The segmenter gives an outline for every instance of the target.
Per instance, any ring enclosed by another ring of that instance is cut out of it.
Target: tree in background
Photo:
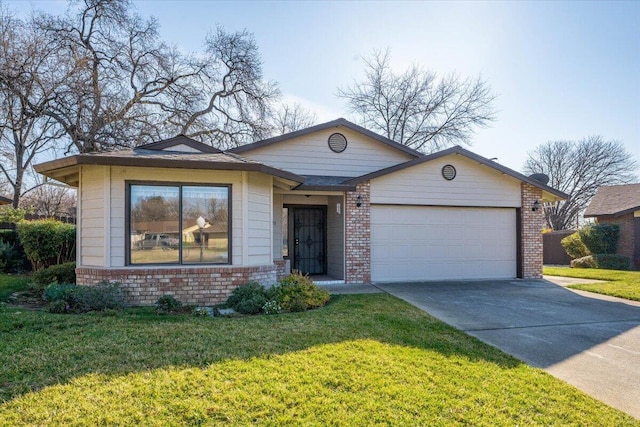
[[[306,109],[300,103],[295,103],[293,104],[284,104],[275,109],[271,122],[272,131],[273,135],[281,135],[310,127],[317,123],[317,117],[315,113]]]
[[[53,185],[40,185],[35,188],[24,195],[21,199],[21,206],[31,212],[42,217],[54,218],[67,217],[76,218],[76,190],[72,188],[64,187]]]
[[[37,29],[13,17],[6,9],[0,8],[0,168],[3,178],[13,196],[12,207],[17,208],[21,197],[32,188],[32,183],[25,185],[25,180],[33,160],[38,154],[56,147],[56,143],[63,133],[54,120],[42,113],[56,87],[48,77],[50,70],[55,67],[54,55],[59,46],[48,42]]]
[[[495,118],[493,103],[496,97],[491,91],[487,83],[479,77],[462,79],[454,74],[441,77],[416,65],[401,73],[396,73],[392,70],[390,51],[374,52],[370,58],[365,58],[365,78],[361,81],[356,81],[350,86],[338,90],[338,96],[346,100],[350,110],[354,114],[361,125],[373,131],[378,132],[395,141],[424,152],[432,152],[454,144],[469,144],[469,139],[477,128],[488,126]]]
[[[537,147],[534,151],[530,152],[524,166],[524,170],[526,174],[543,173],[550,177],[549,185],[569,195],[567,200],[561,201],[546,205],[544,209],[545,218],[548,226],[555,230],[570,229],[577,224],[579,216],[585,210],[599,186],[603,186],[630,183],[638,178],[633,174],[637,164],[625,149],[622,143],[615,141],[606,141],[600,136],[593,136],[577,141],[551,141]]]

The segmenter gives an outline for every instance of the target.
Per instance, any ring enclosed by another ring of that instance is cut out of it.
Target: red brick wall
[[[371,279],[370,224],[370,182],[366,181],[357,185],[355,192],[347,192],[345,198],[345,283],[370,283]],[[358,196],[361,197],[362,203],[360,207],[357,206]]]
[[[288,261],[283,259],[281,260],[275,260],[273,261],[275,265],[276,269],[276,280],[280,280],[289,275],[290,273],[286,268]]]
[[[276,265],[267,265],[265,266],[239,267],[228,266],[222,267],[178,267],[118,268],[114,269],[82,268],[76,268],[77,281],[78,285],[89,285],[96,284],[102,281],[120,282],[128,297],[128,302],[132,305],[153,305],[158,298],[169,293],[184,304],[211,305],[224,302],[235,288],[251,281],[256,281],[265,285],[276,283]]]
[[[521,209],[522,219],[521,242],[522,268],[523,278],[542,278],[543,256],[543,243],[542,230],[544,226],[544,215],[542,205],[536,212],[532,211],[532,206],[535,200],[541,201],[542,195],[542,190],[523,182],[521,185]]]

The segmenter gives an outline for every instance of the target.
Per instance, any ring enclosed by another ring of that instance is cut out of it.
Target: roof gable
[[[343,183],[346,185],[350,184],[353,185],[383,176],[437,159],[452,154],[461,155],[516,179],[534,186],[543,190],[560,199],[565,199],[569,197],[567,194],[546,185],[541,182],[526,176],[507,167],[465,149],[459,146],[455,146],[450,148],[403,163],[352,179]]]
[[[326,129],[337,128],[342,126],[367,136],[388,146],[403,152],[417,158],[425,155],[408,147],[353,123],[343,118],[340,118],[335,120],[278,136],[259,141],[249,144],[234,148],[228,151],[235,153],[242,153],[292,139]]]
[[[640,209],[640,184],[624,184],[626,185],[605,186],[599,187],[586,210],[584,214],[585,217],[610,216],[620,216]]]
[[[213,147],[200,142],[181,134],[175,137],[147,144],[136,147],[135,149],[153,150],[162,151],[172,151],[194,153],[222,153],[222,151]]]

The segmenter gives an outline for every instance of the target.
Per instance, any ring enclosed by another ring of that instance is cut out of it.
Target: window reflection
[[[199,263],[220,264],[229,263],[229,200],[229,187],[195,186],[130,185],[130,264],[160,264],[164,263],[179,264]]]

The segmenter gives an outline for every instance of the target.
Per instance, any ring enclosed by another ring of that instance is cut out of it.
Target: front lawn
[[[613,270],[582,268],[556,267],[544,267],[543,274],[548,275],[589,279],[604,280],[609,281],[606,283],[578,284],[568,286],[571,288],[633,300],[640,301],[640,271],[627,271]]]
[[[636,420],[601,403],[539,369],[535,369],[443,323],[400,300],[385,294],[334,297],[327,307],[303,313],[233,318],[207,318],[187,316],[157,316],[152,309],[137,309],[114,315],[58,315],[0,305],[0,425],[350,425],[577,425],[612,426],[638,425]]]

